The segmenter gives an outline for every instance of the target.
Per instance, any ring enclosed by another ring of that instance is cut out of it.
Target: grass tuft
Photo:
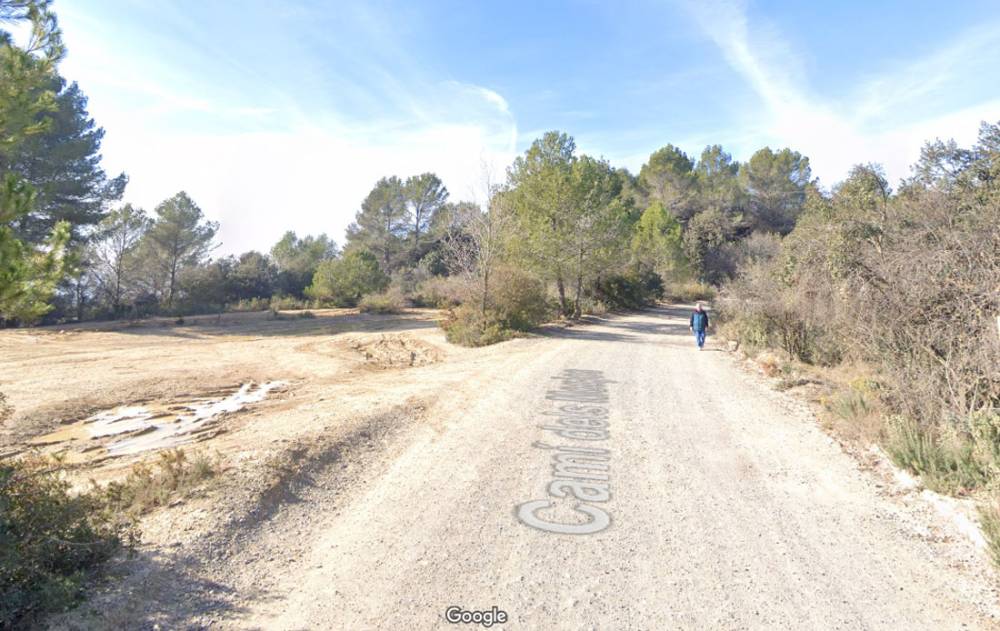
[[[989,479],[989,470],[975,455],[974,443],[968,437],[957,435],[946,436],[922,427],[913,421],[896,416],[889,420],[885,448],[897,465],[919,474],[923,483],[927,488],[944,494],[963,495],[985,484]]]
[[[206,483],[217,476],[221,469],[219,460],[200,453],[190,458],[180,449],[162,452],[158,460],[151,466],[144,463],[136,464],[123,480],[113,482],[102,488],[95,487],[107,504],[115,510],[132,515],[140,515],[156,507],[163,506],[176,499],[193,496],[202,491]]]

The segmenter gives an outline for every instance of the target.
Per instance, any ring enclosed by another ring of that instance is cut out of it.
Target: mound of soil
[[[362,338],[351,340],[347,343],[351,349],[362,357],[367,364],[374,367],[385,369],[421,366],[439,362],[444,358],[441,350],[429,344],[406,335],[396,334],[385,334],[374,338]]]

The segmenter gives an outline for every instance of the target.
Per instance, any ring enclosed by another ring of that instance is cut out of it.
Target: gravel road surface
[[[709,628],[914,629],[987,628],[996,624],[996,594],[981,552],[922,507],[900,501],[816,426],[805,408],[741,369],[732,356],[711,343],[698,353],[681,309],[660,309],[556,332],[534,341],[531,356],[519,352],[516,363],[495,357],[434,407],[435,423],[420,428],[336,514],[299,506],[297,540],[305,553],[280,568],[263,559],[240,572],[269,575],[268,596],[246,601],[237,614],[215,622],[241,628],[320,629],[390,629],[477,628],[448,622],[446,612],[503,611],[507,621],[492,628],[543,629],[705,629]],[[551,532],[568,525],[590,534]],[[530,502],[527,521],[517,511]],[[580,484],[555,486],[556,478]]]

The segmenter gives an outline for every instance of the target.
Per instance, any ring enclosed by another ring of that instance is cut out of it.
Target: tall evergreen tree
[[[380,179],[364,201],[354,223],[349,226],[347,232],[348,246],[352,249],[368,250],[376,256],[383,272],[389,273],[397,267],[406,237],[409,232],[410,224],[403,182],[395,176]]]
[[[645,194],[645,205],[649,206],[654,203],[659,203],[662,207],[681,220],[686,220],[697,210],[694,204],[697,194],[698,180],[694,171],[694,162],[680,149],[669,144],[650,155],[647,163],[642,166],[639,173],[639,186]]]
[[[425,173],[421,175],[408,177],[405,184],[405,198],[411,222],[411,229],[410,262],[415,263],[424,253],[423,241],[428,233],[434,215],[441,210],[448,200],[449,194],[447,189],[439,178],[434,173]]]
[[[811,182],[811,170],[808,158],[787,148],[777,152],[765,147],[755,153],[740,169],[740,180],[748,199],[748,221],[752,229],[783,234],[790,232],[803,208],[806,197],[806,188]]]
[[[550,131],[534,141],[524,155],[517,158],[508,173],[513,206],[523,230],[523,238],[516,243],[516,250],[544,277],[555,281],[562,313],[566,316],[570,314],[566,285],[571,253],[566,247],[568,233],[572,226],[570,220],[576,200],[573,195],[572,170],[575,159],[575,141],[565,133]]]
[[[37,89],[55,94],[55,109],[49,116],[50,124],[44,131],[30,136],[15,147],[0,151],[0,170],[15,172],[33,185],[37,192],[35,207],[17,221],[16,229],[21,239],[30,243],[41,243],[60,220],[69,222],[74,243],[80,241],[88,230],[100,222],[107,210],[109,204],[121,198],[127,181],[124,173],[109,179],[100,165],[100,149],[104,130],[98,127],[86,111],[87,99],[76,83],[67,84],[61,77],[55,76]]]
[[[201,210],[187,194],[183,191],[158,205],[155,210],[156,219],[144,238],[144,245],[152,259],[156,270],[160,273],[165,302],[168,307],[172,307],[176,298],[178,284],[178,274],[183,267],[200,264],[212,248],[212,241],[218,229],[218,223],[206,221]]]
[[[660,202],[654,202],[642,214],[635,226],[635,230],[631,243],[633,254],[638,264],[657,271],[662,271],[666,268],[672,267],[682,259],[682,226],[676,217],[667,211]]]
[[[582,315],[582,299],[584,283],[613,265],[620,256],[626,231],[630,225],[628,208],[620,197],[622,190],[622,181],[607,162],[584,155],[574,161],[571,171],[571,184],[574,203],[569,207],[572,214],[568,219],[567,247],[570,255],[570,267],[575,280],[575,290],[572,316],[578,318]]]
[[[745,194],[738,179],[739,165],[720,145],[711,145],[704,149],[695,167],[695,172],[698,183],[698,205],[700,211],[715,209],[731,217],[738,216],[742,209]]]
[[[26,46],[17,46],[8,32],[0,29],[0,152],[15,151],[32,137],[45,132],[52,126],[51,113],[56,110],[55,94],[49,89],[57,64],[64,52],[57,21],[46,0],[30,2],[0,2],[0,22],[29,21],[30,32]],[[0,319],[36,320],[50,309],[48,302],[57,283],[67,268],[66,247],[70,234],[69,224],[63,222],[55,224],[47,242],[40,248],[25,244],[17,236],[13,226],[35,208],[38,196],[34,187],[16,172],[0,166]]]

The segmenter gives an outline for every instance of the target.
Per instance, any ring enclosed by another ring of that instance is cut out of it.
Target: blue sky
[[[125,197],[147,208],[184,188],[211,218],[222,221],[221,253],[268,248],[288,228],[303,233],[326,232],[339,240],[371,185],[382,175],[437,171],[456,199],[476,199],[487,171],[496,180],[510,161],[544,131],[557,128],[576,137],[579,149],[637,171],[650,152],[670,142],[695,155],[707,144],[720,143],[739,160],[763,146],[794,148],[809,156],[822,185],[833,185],[855,162],[883,162],[893,182],[904,176],[924,141],[938,136],[971,143],[981,120],[1000,121],[1000,5],[991,0],[828,3],[672,0],[619,3],[580,0],[561,2],[333,2],[56,0],[69,52],[61,71],[89,94],[91,113],[106,130],[104,153],[108,171],[126,171],[132,179]]]

